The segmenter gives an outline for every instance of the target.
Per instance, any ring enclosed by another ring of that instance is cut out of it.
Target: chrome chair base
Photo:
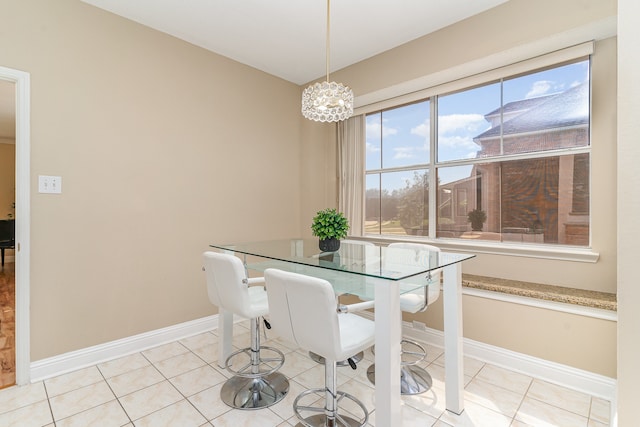
[[[259,378],[252,378],[235,376],[226,381],[222,387],[221,392],[221,398],[224,403],[231,407],[238,409],[258,409],[270,406],[278,402],[284,398],[289,389],[289,383],[286,377],[280,373],[276,372]]]
[[[316,362],[320,364],[326,363],[324,357],[310,351],[309,350],[308,354],[311,359]],[[364,357],[364,352],[361,351],[355,355],[350,358],[355,364],[359,363]],[[336,362],[337,367],[347,366],[350,365],[348,360],[345,360]]]
[[[413,395],[423,393],[427,391],[432,387],[433,381],[431,375],[424,369],[414,365],[409,365],[405,366],[401,366],[401,395]],[[375,384],[375,364],[372,364],[367,370],[367,377],[371,383]]]
[[[327,422],[327,416],[323,414],[318,414],[305,419],[303,425],[303,422],[299,422],[295,427],[325,427],[329,425]],[[345,416],[341,416],[341,420],[336,422],[336,427],[340,426],[353,427],[361,427],[362,425],[360,422],[350,417]]]
[[[328,426],[343,427],[363,427],[367,425],[369,416],[367,409],[362,402],[355,397],[345,392],[339,391],[335,391],[335,411],[333,414],[333,424],[329,423],[332,421],[327,413],[328,411],[325,406],[313,406],[316,405],[327,405],[325,398],[327,390],[324,388],[317,388],[305,391],[296,397],[293,404],[293,408],[296,415],[300,421],[295,427],[324,427]],[[344,399],[349,400],[357,405],[361,409],[363,416],[359,421],[349,416],[343,415],[339,410],[337,404]],[[310,405],[303,405],[299,402],[307,396],[311,396]],[[314,415],[309,415],[305,417],[306,413],[310,414],[315,413]]]

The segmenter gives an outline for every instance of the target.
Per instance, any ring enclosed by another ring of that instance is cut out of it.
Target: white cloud
[[[479,147],[473,140],[471,136],[452,135],[454,136],[440,137],[439,140],[439,144],[440,148],[446,147],[466,150],[473,151],[474,155],[479,148]]]
[[[438,123],[438,132],[440,135],[440,142],[442,139],[442,135],[457,133],[457,134],[469,132],[476,133],[482,129],[486,128],[488,125],[482,114],[452,114],[450,115],[440,116]]]
[[[381,151],[379,146],[367,142],[365,145],[366,151],[368,153],[378,153]]]
[[[531,89],[529,91],[525,96],[526,99],[541,96],[546,94],[550,91],[553,82],[546,80],[537,81],[533,84]]]
[[[415,151],[417,150],[413,147],[396,147],[392,150],[394,150],[394,159],[406,159],[415,158],[416,156]]]
[[[393,158],[397,160],[406,159],[425,159],[425,153],[428,153],[429,149],[428,143],[423,145],[413,146],[404,146],[394,147],[393,150],[394,154]]]
[[[381,126],[380,122],[366,122],[366,135],[374,139],[375,143],[366,142],[366,153],[380,153],[380,138]],[[398,130],[389,126],[385,126],[381,128],[383,133],[382,136],[384,137],[397,134]]]
[[[367,122],[366,127],[366,135],[375,135],[376,137],[380,134],[381,128],[381,124],[378,122]],[[382,137],[398,134],[398,130],[395,128],[386,125],[382,127]]]
[[[559,83],[554,81],[546,80],[541,80],[533,83],[532,87],[529,91],[525,96],[526,99],[532,98],[554,93],[563,92],[566,88],[565,83]],[[580,84],[579,80],[574,82],[570,84],[570,88]]]
[[[411,134],[420,136],[425,137],[428,141],[428,139],[430,135],[430,121],[428,118],[425,122],[411,129],[410,132]]]

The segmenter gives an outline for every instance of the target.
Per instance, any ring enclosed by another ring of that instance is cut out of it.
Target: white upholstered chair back
[[[385,266],[390,269],[394,263],[409,264],[413,263],[426,265],[433,264],[437,261],[433,258],[437,256],[440,251],[438,247],[430,245],[418,243],[411,243],[399,242],[388,244],[389,248],[407,249],[404,251],[388,251],[385,257]],[[439,269],[431,272],[431,279],[432,283],[428,286],[426,297],[428,306],[438,299],[440,294],[440,286],[441,270]],[[412,294],[424,294],[424,291],[416,291]],[[406,311],[413,311],[411,310],[403,310]]]
[[[352,318],[357,316],[349,313],[338,314],[335,296],[332,286],[328,281],[322,279],[274,269],[266,269],[265,276],[268,299],[271,310],[270,316],[272,327],[275,333],[307,350],[315,353],[329,360],[344,360],[361,350],[362,341],[357,337],[349,337],[345,340],[341,335],[341,321],[357,320]],[[369,337],[369,345],[373,344],[373,336]],[[363,332],[363,336],[369,335]]]
[[[233,255],[209,251],[203,254],[203,264],[205,269],[208,297],[213,304],[223,309],[247,318],[256,318],[268,314],[268,306],[266,298],[263,287],[254,287],[250,288],[245,269],[241,260]]]
[[[271,321],[274,332],[283,338],[291,341],[303,348],[329,359],[336,360],[339,354],[340,342],[339,326],[335,295],[331,284],[322,279],[268,268],[265,272],[265,278],[269,303],[272,308]]]

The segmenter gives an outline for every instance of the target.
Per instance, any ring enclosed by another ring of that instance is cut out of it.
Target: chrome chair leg
[[[402,350],[402,356],[406,355],[417,358],[415,360],[407,361],[403,360],[401,363],[401,395],[413,395],[423,393],[427,391],[432,387],[433,381],[431,375],[424,369],[416,365],[426,358],[426,351],[423,346],[416,342],[411,340],[403,339],[401,343],[416,347],[418,351]],[[375,364],[371,364],[367,370],[367,377],[372,384],[375,384]],[[375,353],[374,349],[371,350]]]
[[[260,335],[258,319],[251,319],[251,346],[233,353],[226,359],[226,369],[235,375],[224,383],[221,390],[221,398],[225,404],[237,409],[258,409],[270,406],[282,400],[289,390],[289,383],[285,376],[277,371],[284,363],[284,355],[280,350],[266,346],[260,346]],[[244,356],[248,360],[243,363],[239,362],[240,356]],[[234,368],[233,359],[237,359],[238,368]],[[263,353],[273,353],[273,357],[266,357]]]
[[[352,395],[337,390],[337,363],[334,361],[325,362],[325,389],[320,388],[307,390],[299,395],[295,400],[293,405],[295,414],[300,421],[295,427],[363,427],[367,425],[369,415],[367,410],[363,403]],[[339,412],[339,403],[344,399],[349,400],[356,404],[362,411],[364,417],[357,419]],[[307,396],[311,396],[310,405],[303,405],[301,401]],[[319,400],[324,403],[324,407],[316,406],[311,404]],[[306,413],[310,414],[305,417]]]

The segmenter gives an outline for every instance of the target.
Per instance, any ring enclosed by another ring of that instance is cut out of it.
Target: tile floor
[[[290,392],[284,400],[272,407],[256,411],[232,410],[219,400],[220,389],[228,374],[216,365],[217,331],[212,331],[29,385],[0,390],[0,426],[45,426],[49,427],[94,426],[104,427],[117,426],[143,426],[287,427],[295,425],[296,421],[291,407],[293,399],[306,388],[317,387],[323,384],[323,367],[310,360],[304,352],[276,339],[266,341],[284,350],[287,359],[281,371],[290,379]],[[444,410],[443,355],[441,349],[428,346],[429,356],[424,364],[434,378],[434,386],[430,391],[421,395],[403,398],[403,427],[437,427],[460,426],[488,427],[513,426],[601,427],[609,425],[610,402],[469,358],[465,358],[465,412],[459,417]],[[369,351],[355,372],[348,367],[339,369],[339,388],[357,396],[371,412],[370,425],[375,426],[374,388],[366,378],[366,368],[374,356]],[[249,341],[248,321],[235,330],[234,346],[245,347]]]

